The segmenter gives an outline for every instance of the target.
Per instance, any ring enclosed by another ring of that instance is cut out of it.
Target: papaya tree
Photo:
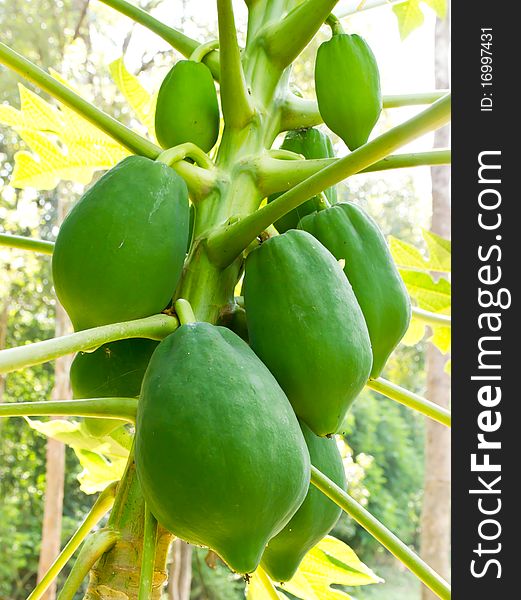
[[[338,0],[249,0],[245,47],[239,46],[232,0],[218,0],[218,39],[202,44],[123,0],[102,1],[159,35],[186,58],[174,64],[159,89],[151,136],[143,137],[88,102],[55,73],[47,73],[7,46],[0,44],[0,62],[58,100],[65,108],[41,126],[55,134],[77,112],[83,125],[76,130],[100,149],[111,147],[118,160],[82,197],[63,222],[55,243],[1,234],[1,244],[52,255],[54,287],[74,326],[73,334],[1,351],[0,374],[78,353],[70,370],[74,400],[0,404],[0,417],[55,415],[80,417],[88,438],[126,448],[128,459],[120,478],[106,487],[81,525],[30,597],[39,599],[78,547],[80,552],[59,596],[71,599],[89,574],[86,598],[159,598],[166,578],[165,564],[173,536],[208,548],[249,581],[249,598],[281,598],[280,582],[289,593],[302,561],[317,549],[335,559],[335,542],[327,536],[343,509],[441,598],[450,598],[450,585],[347,493],[345,477],[333,435],[342,430],[347,411],[365,385],[449,427],[450,412],[380,377],[385,362],[405,333],[414,310],[428,322],[442,317],[414,309],[379,227],[354,203],[338,203],[334,185],[357,173],[419,165],[444,165],[451,159],[448,149],[395,154],[402,146],[445,125],[450,119],[450,96],[446,91],[382,97],[377,62],[367,42],[354,32],[346,32],[332,12]],[[317,101],[301,98],[290,86],[291,66],[325,23],[332,35],[318,50],[315,71]],[[371,135],[383,107],[426,105],[418,114],[380,135]],[[374,574],[352,556],[350,569],[359,585],[376,581]],[[322,124],[338,135],[351,152],[336,158]],[[106,526],[94,528],[110,512]]]

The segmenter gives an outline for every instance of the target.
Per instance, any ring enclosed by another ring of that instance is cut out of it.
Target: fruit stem
[[[345,34],[345,32],[340,21],[334,14],[330,14],[327,18],[325,22],[331,29],[332,35],[338,35]]]
[[[197,320],[191,305],[186,299],[181,298],[175,301],[175,308],[180,324],[183,325],[191,323],[195,323]]]
[[[190,54],[189,60],[195,62],[202,62],[205,57],[213,50],[218,49],[219,45],[219,40],[212,40],[197,47],[191,55]]]
[[[335,503],[377,540],[402,563],[406,566],[429,588],[437,595],[444,600],[449,600],[451,593],[449,584],[419,557],[405,544],[364,508],[343,490],[316,468],[311,466],[311,483]]]

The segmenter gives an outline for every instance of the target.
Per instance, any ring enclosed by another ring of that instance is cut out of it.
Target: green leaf
[[[451,284],[447,279],[441,278],[435,281],[430,274],[411,271],[400,271],[403,280],[411,297],[415,300],[417,305],[421,308],[431,312],[446,314],[450,314],[451,300]]]
[[[451,273],[451,241],[444,238],[428,230],[423,230],[422,233],[427,245],[429,257],[429,270],[446,273]]]
[[[383,582],[372,570],[359,560],[354,551],[343,542],[335,538],[328,536],[307,553],[294,577],[290,581],[285,583],[283,589],[303,600],[348,600],[352,597],[339,590],[331,588],[331,585],[336,584],[348,586],[359,586]]]
[[[423,24],[424,20],[424,16],[420,7],[420,0],[409,0],[406,2],[398,3],[393,6],[393,11],[398,19],[398,23],[401,39],[403,40],[414,30]]]
[[[436,15],[442,20],[446,18],[447,14],[447,0],[423,0],[425,4],[435,11]]]

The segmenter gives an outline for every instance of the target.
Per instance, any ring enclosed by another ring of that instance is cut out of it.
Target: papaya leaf
[[[412,245],[393,236],[389,236],[389,244],[390,250],[396,264],[402,269],[423,271],[427,270],[426,261],[420,250]]]
[[[348,586],[358,586],[384,582],[375,573],[359,560],[354,551],[343,542],[328,535],[307,553],[294,577],[289,582],[283,583],[283,589],[303,600],[348,600],[352,597],[344,592],[330,587],[334,584]]]
[[[246,590],[246,600],[272,600],[272,595],[269,594],[264,585],[258,573],[254,572],[250,578],[247,585]],[[284,600],[288,598],[285,594],[277,590],[277,593],[281,600]]]
[[[72,448],[84,470],[78,476],[81,490],[88,494],[95,493],[104,489],[108,484],[121,478],[129,453],[128,449],[117,442],[111,437],[95,438],[87,433],[80,422],[60,419],[54,419],[46,421],[25,418],[32,429],[43,435],[61,442]]]
[[[411,244],[398,239],[393,236],[389,236],[389,245],[391,253],[396,263],[401,269],[428,272],[450,273],[451,269],[451,242],[434,233],[424,229],[422,232],[423,237],[426,243],[428,254],[428,260],[420,250]]]
[[[438,326],[433,328],[433,334],[428,340],[435,345],[439,349],[442,354],[446,354],[450,352],[451,348],[451,328],[449,327]]]
[[[397,18],[400,35],[401,39],[403,40],[413,31],[422,25],[424,21],[424,16],[420,6],[420,0],[406,0],[408,1],[398,3],[393,6],[393,11]]]
[[[447,4],[447,0],[423,0],[425,4],[429,6],[436,14],[441,20],[445,19],[447,15],[447,11],[448,7]]]
[[[109,64],[109,70],[112,78],[118,88],[123,95],[141,123],[145,126],[152,140],[156,142],[155,131],[155,107],[157,99],[157,94],[151,95],[141,84],[138,78],[130,73],[126,68],[122,57]]]
[[[429,270],[446,273],[451,273],[451,242],[448,240],[430,231],[424,229],[422,232],[424,238],[427,246],[429,257]]]
[[[451,359],[449,359],[445,364],[444,368],[444,372],[448,374],[449,375],[451,375]]]
[[[450,314],[451,300],[451,284],[447,279],[441,278],[435,281],[430,274],[411,271],[402,271],[401,269],[400,273],[411,297],[420,308],[431,312],[445,314]]]
[[[1,105],[0,110],[0,122],[14,129],[29,148],[15,153],[15,164],[10,183],[15,187],[22,188],[31,187],[44,190],[53,189],[62,179],[84,184],[89,183],[96,171],[109,169],[130,153],[127,150],[69,108],[60,104],[58,108],[45,101],[36,94],[19,84],[20,110],[8,105]],[[71,87],[59,74],[51,70],[51,75],[65,85]]]
[[[420,342],[424,337],[426,328],[425,323],[413,317],[411,320],[409,327],[404,337],[402,338],[401,343],[407,346],[413,346]]]

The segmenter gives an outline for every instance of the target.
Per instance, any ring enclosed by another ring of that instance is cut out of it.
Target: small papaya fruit
[[[126,158],[100,178],[83,196],[66,217],[58,233],[52,259],[52,269],[56,294],[67,312],[76,330],[145,317],[162,311],[171,299],[181,273],[188,241],[189,213],[187,188],[181,177],[172,169],[164,164],[139,156],[132,156]]]
[[[316,434],[322,436],[337,432],[349,407],[366,383],[371,370],[372,359],[370,341],[364,318],[350,284],[335,258],[318,240],[308,233],[300,230],[290,230],[285,233],[267,240],[249,254],[245,262],[244,297],[250,345],[275,376],[291,402],[296,413]]]
[[[307,493],[310,477],[309,453],[297,420],[284,393],[271,374],[245,342],[228,329],[206,323],[192,323],[183,325],[161,342],[153,354],[144,378],[137,414],[135,456],[138,477],[145,500],[159,523],[183,540],[210,547],[236,572],[249,573],[256,570],[267,542],[283,528],[301,505]]]
[[[357,34],[350,35],[344,33],[333,35],[331,39],[321,44],[317,52],[315,68],[315,85],[319,111],[325,123],[331,130],[342,138],[350,150],[354,150],[367,142],[368,138],[380,115],[382,108],[382,99],[378,66],[374,54],[365,40]]]
[[[314,128],[307,128],[303,129],[288,131],[280,148],[286,150],[303,155],[305,159],[313,159],[332,158],[335,156],[332,144],[330,138],[319,130]],[[319,196],[314,196],[276,221],[274,225],[279,233],[283,233],[290,229],[296,229],[300,218],[322,208],[322,202]],[[325,191],[326,197],[330,204],[335,204],[337,201],[337,195],[336,188],[333,186]],[[268,204],[282,194],[278,193],[271,195],[268,199]]]
[[[271,539],[263,555],[261,564],[272,580],[279,582],[289,581],[293,577],[306,553],[310,550],[331,531],[341,515],[342,510],[319,490],[310,484],[308,493],[303,503],[290,521],[281,532]],[[311,463],[341,488],[345,490],[346,486],[345,470],[335,439],[317,437],[304,423],[300,424],[310,455]]]
[[[364,315],[372,345],[373,359],[371,378],[379,377],[389,356],[407,331],[411,316],[411,305],[409,295],[391,255],[385,239],[377,224],[358,205],[347,202],[307,216],[300,222],[299,227],[310,233],[324,245],[336,258],[345,260],[344,272],[352,286],[354,292]]]
[[[187,142],[192,142],[201,148],[204,152],[208,152],[216,143],[219,132],[220,116],[217,95],[211,71],[205,64],[189,60],[181,60],[176,63],[166,76],[162,83],[158,94],[155,115],[155,130],[157,139],[163,148],[169,148]]]

